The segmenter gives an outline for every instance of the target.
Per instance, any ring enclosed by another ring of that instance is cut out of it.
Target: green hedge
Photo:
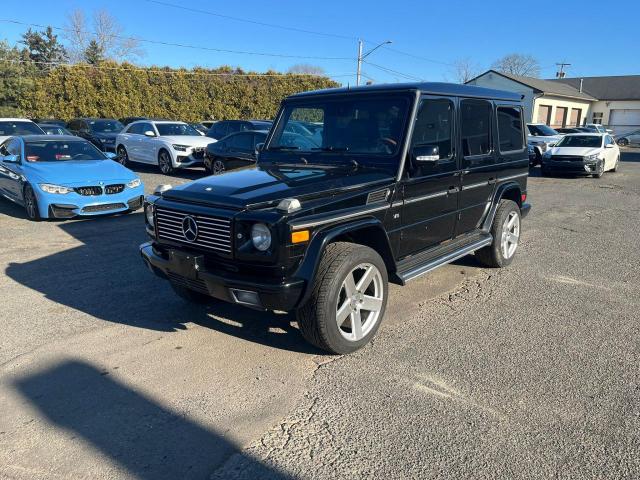
[[[175,70],[152,67],[142,68],[131,65],[104,62],[97,69],[86,65],[60,66],[48,72],[34,75],[28,89],[23,89],[18,99],[18,108],[23,115],[30,117],[70,119],[74,117],[89,116],[116,118],[131,116],[144,116],[196,121],[206,119],[252,118],[273,118],[280,102],[285,96],[298,92],[339,86],[329,78],[306,75],[280,74],[273,72],[256,76],[245,76],[243,71],[225,67],[215,70],[196,69],[190,70]],[[211,75],[220,73],[230,74],[222,76]]]

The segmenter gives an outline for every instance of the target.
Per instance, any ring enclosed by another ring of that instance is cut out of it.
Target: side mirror
[[[256,153],[261,152],[264,148],[265,144],[266,143],[262,142],[257,144],[256,145],[255,149]]]
[[[103,152],[105,156],[109,159],[114,160],[117,158],[117,154],[112,152]]]
[[[605,148],[612,148],[615,146],[612,144],[607,144],[606,143]]]
[[[154,132],[150,130],[148,130],[144,132],[144,135],[147,137],[154,137],[156,136]]]
[[[7,155],[2,158],[2,161],[6,163],[19,163],[18,156],[16,155]]]
[[[420,145],[413,148],[412,152],[412,156],[413,160],[417,165],[422,164],[432,164],[436,162],[440,159],[439,147],[432,145]]]

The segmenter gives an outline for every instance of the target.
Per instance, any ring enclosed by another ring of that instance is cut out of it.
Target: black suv
[[[218,140],[233,133],[252,130],[269,130],[271,126],[272,122],[267,120],[222,120],[215,123],[211,126],[205,136],[207,136]]]
[[[475,251],[476,260],[490,267],[504,267],[513,261],[521,233],[521,219],[530,210],[526,200],[528,161],[520,95],[471,86],[425,83],[372,86],[302,93],[285,98],[255,167],[204,178],[178,187],[160,186],[145,204],[146,229],[153,240],[140,246],[143,260],[154,273],[169,280],[177,294],[191,301],[208,301],[214,298],[259,309],[295,311],[302,335],[314,345],[335,353],[349,353],[365,345],[375,335],[384,315],[390,282],[401,284]],[[291,136],[288,123],[304,121],[321,126],[312,136]]]
[[[93,118],[76,118],[67,123],[66,128],[73,134],[85,138],[101,150],[115,153],[116,149],[115,145],[117,134],[124,130],[124,125],[119,121],[115,119]]]

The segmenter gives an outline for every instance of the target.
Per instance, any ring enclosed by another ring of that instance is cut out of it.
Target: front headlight
[[[149,204],[145,205],[145,215],[147,224],[152,227],[154,226],[154,208],[152,204]]]
[[[39,185],[41,189],[42,190],[47,193],[58,194],[67,194],[73,192],[74,190],[73,188],[62,186],[51,184],[41,184]]]
[[[131,181],[126,184],[128,188],[135,188],[141,185],[141,180],[138,178],[135,179]]]
[[[584,161],[590,162],[594,162],[598,160],[599,160],[599,154],[593,154],[584,157]]]
[[[184,152],[190,147],[189,145],[173,144],[172,143],[172,147],[177,151],[181,151]]]
[[[253,244],[256,249],[260,251],[264,251],[268,250],[271,245],[272,238],[270,229],[265,224],[261,223],[257,223],[252,226],[251,231],[251,236]]]

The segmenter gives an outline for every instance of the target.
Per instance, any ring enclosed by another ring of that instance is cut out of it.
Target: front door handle
[[[489,177],[488,184],[491,184],[489,185],[494,184],[497,182],[497,179],[492,177],[490,179]]]
[[[458,193],[460,190],[459,188],[454,186],[450,186],[447,193],[450,194]]]

